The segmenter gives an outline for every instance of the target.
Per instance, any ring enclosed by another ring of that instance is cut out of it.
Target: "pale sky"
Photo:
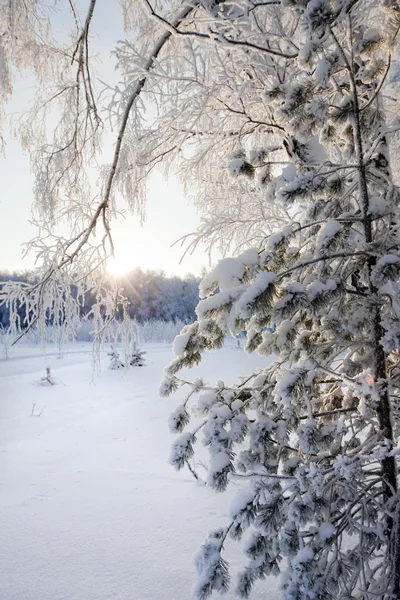
[[[182,187],[176,179],[165,181],[160,174],[156,174],[149,183],[149,196],[146,210],[147,216],[145,224],[141,228],[138,218],[126,211],[125,218],[115,220],[112,228],[117,258],[121,269],[139,266],[144,269],[164,270],[168,275],[173,273],[183,275],[189,272],[197,275],[203,267],[208,267],[208,257],[202,247],[179,264],[183,251],[179,246],[170,247],[178,238],[195,230],[199,221],[195,208],[185,199]],[[28,156],[23,154],[18,144],[6,135],[7,144],[4,157],[0,157],[1,186],[0,209],[1,234],[0,239],[0,269],[17,270],[29,269],[33,266],[35,257],[30,255],[22,260],[23,244],[36,235],[36,230],[29,222],[32,197],[32,178],[30,174]],[[110,59],[110,53],[114,46],[114,41],[122,38],[119,5],[118,0],[98,0],[93,27],[93,44],[100,56],[101,63],[97,67],[102,79],[109,81],[113,76],[112,63]],[[8,109],[12,111],[18,111],[24,108],[22,98],[29,93],[31,82],[27,80],[16,85],[13,99]],[[111,145],[105,148],[104,157],[107,161],[111,159],[113,149]],[[65,18],[61,12],[58,17],[61,27],[65,27]],[[79,0],[78,5],[85,8],[89,0]],[[110,10],[110,5],[115,5],[115,10]]]

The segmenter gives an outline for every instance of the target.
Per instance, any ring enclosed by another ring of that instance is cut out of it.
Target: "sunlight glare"
[[[116,258],[110,258],[107,262],[107,268],[110,274],[115,277],[119,277],[124,275],[134,268],[132,266],[131,258],[128,256],[123,257],[119,256]]]

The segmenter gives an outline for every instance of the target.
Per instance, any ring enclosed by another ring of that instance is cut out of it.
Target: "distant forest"
[[[155,320],[192,322],[195,318],[195,308],[199,299],[199,285],[200,279],[188,274],[182,278],[176,276],[168,277],[161,271],[144,270],[137,268],[120,278],[124,296],[128,298],[129,303],[128,310],[129,316],[140,322]],[[0,271],[0,289],[3,281],[34,281],[34,272],[16,272]],[[0,326],[6,328],[9,324],[9,309],[5,306],[0,306]],[[85,304],[82,308],[82,318],[90,311],[93,301],[89,293],[86,297]],[[21,307],[21,321],[24,317],[23,307]]]

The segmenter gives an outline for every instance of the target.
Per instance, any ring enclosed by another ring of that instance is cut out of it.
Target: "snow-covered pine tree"
[[[246,530],[245,553],[249,559],[237,583],[238,596],[247,598],[256,580],[281,571],[284,600],[369,599],[400,599],[400,507],[397,476],[400,368],[399,191],[393,184],[390,167],[390,135],[400,127],[385,109],[384,86],[400,25],[400,7],[396,1],[288,0],[277,9],[299,17],[302,33],[295,69],[278,72],[264,95],[275,110],[277,122],[290,134],[287,150],[291,161],[266,187],[266,196],[289,207],[294,222],[266,240],[263,250],[248,250],[235,259],[224,259],[202,282],[197,322],[184,328],[174,345],[175,359],[168,368],[160,392],[165,396],[186,385],[189,393],[170,418],[171,430],[181,433],[173,445],[170,461],[179,470],[192,458],[198,437],[210,451],[208,486],[224,491],[232,477],[244,483],[232,506],[230,523],[211,533],[196,557],[199,579],[195,589],[199,599],[207,598],[213,590],[225,591],[229,584],[229,572],[221,553],[229,538],[239,539]],[[192,384],[179,378],[180,369],[198,364],[205,350],[220,348],[226,332],[247,334],[247,350],[266,356],[265,367],[239,379],[239,383],[208,385],[199,377]],[[192,404],[205,418],[190,426]]]
[[[122,361],[121,362],[120,354],[117,349],[116,349],[111,345],[110,351],[106,354],[110,357],[109,369],[111,370],[115,370],[126,367]]]
[[[141,349],[136,346],[135,346],[131,355],[130,354],[129,362],[130,366],[139,367],[144,366],[145,362],[145,358],[144,357],[146,353],[146,351]]]

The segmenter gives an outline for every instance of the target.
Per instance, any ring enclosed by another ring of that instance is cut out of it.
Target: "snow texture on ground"
[[[189,472],[176,472],[167,463],[172,436],[168,429],[168,416],[179,402],[178,396],[161,400],[157,392],[163,369],[172,357],[171,346],[147,346],[147,366],[120,372],[107,370],[108,359],[104,354],[101,374],[92,381],[90,344],[70,346],[70,353],[58,360],[56,349],[45,358],[35,349],[23,347],[7,360],[0,360],[0,557],[0,600],[190,600],[196,576],[192,558],[209,530],[227,523],[231,500],[238,488],[234,486],[227,494],[219,494],[196,484]],[[223,378],[230,382],[234,373],[245,374],[254,366],[262,366],[262,358],[248,356],[240,349],[226,347],[216,353],[210,353],[196,371],[212,381]],[[237,542],[228,542],[226,555],[232,567],[232,590],[223,598],[234,599],[235,573],[243,566],[245,558]],[[256,586],[252,598],[273,600],[280,597],[275,580],[267,580]],[[51,365],[53,375],[66,383],[42,388],[35,383],[44,375],[47,363]]]

